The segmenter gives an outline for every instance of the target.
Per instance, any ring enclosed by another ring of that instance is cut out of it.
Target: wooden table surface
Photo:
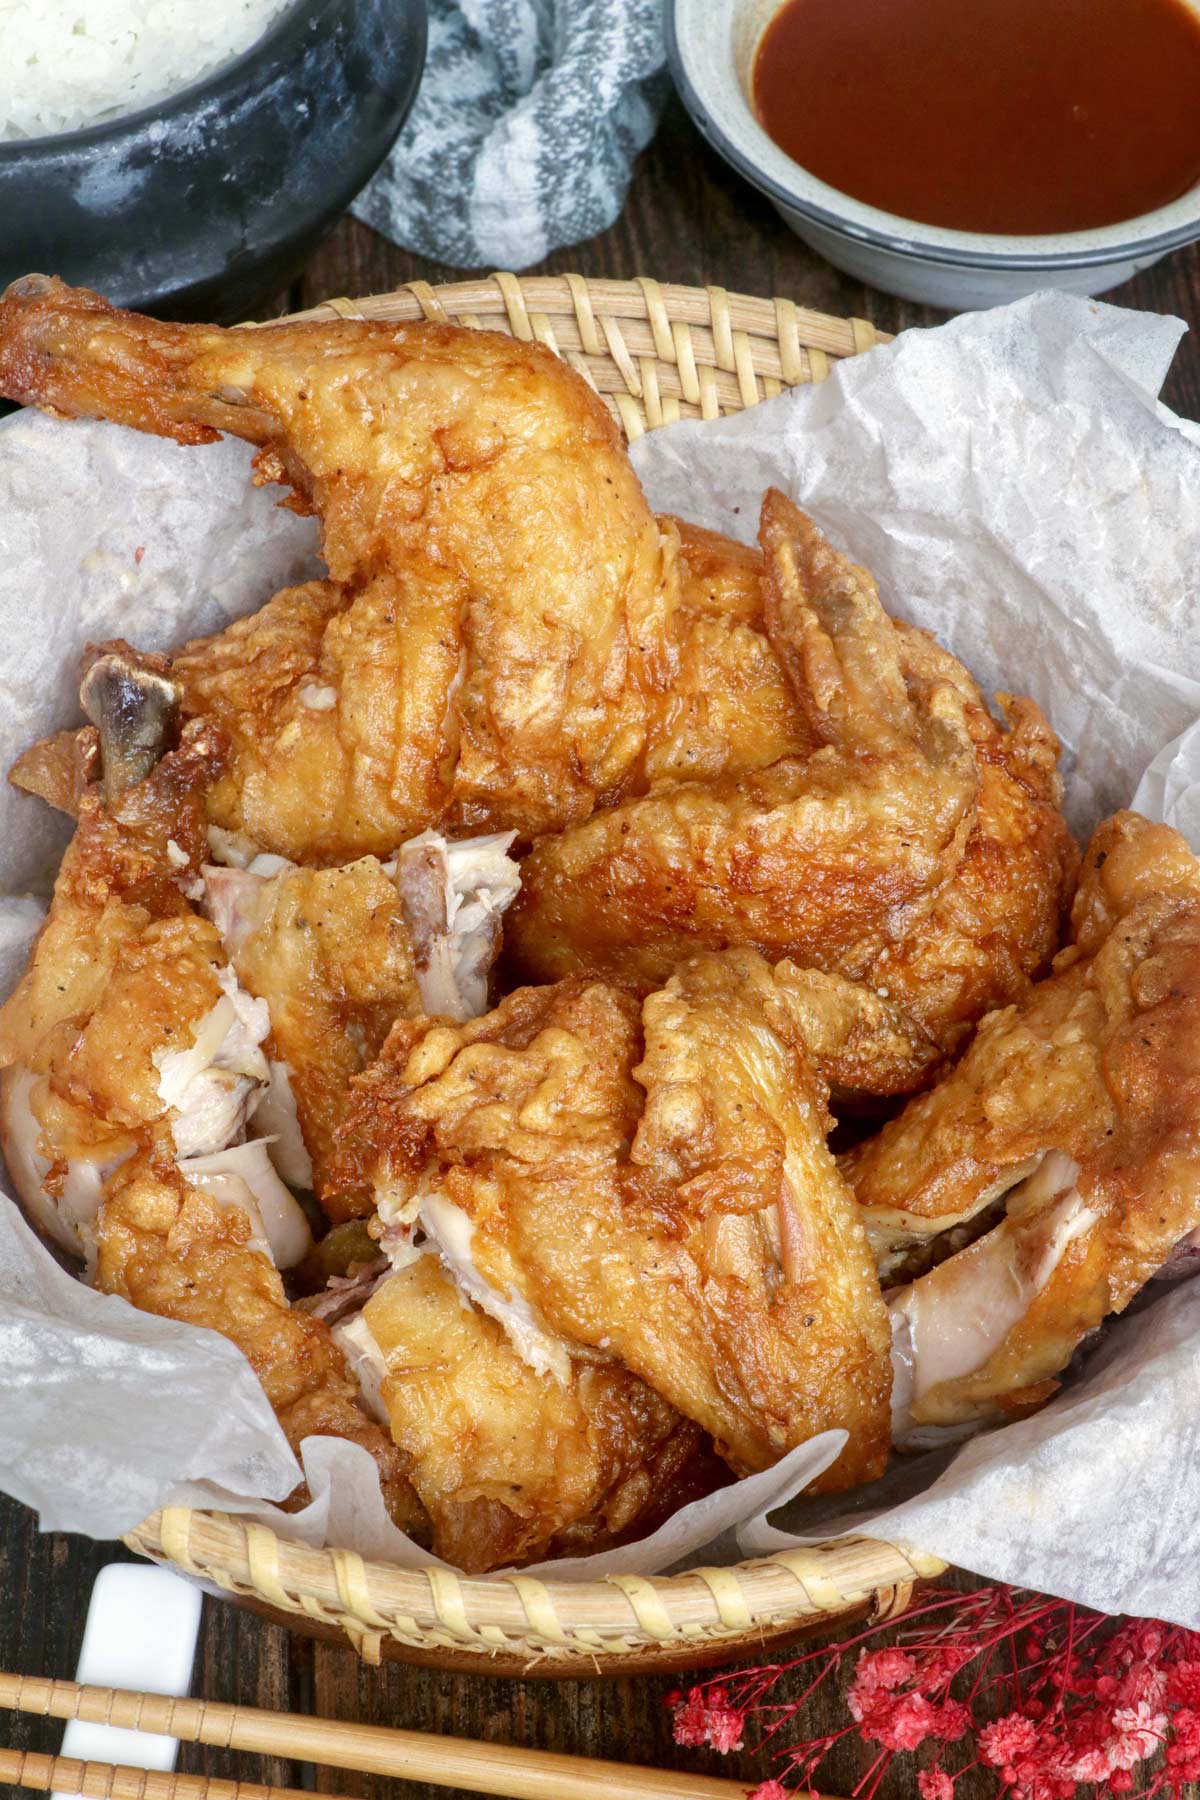
[[[350,1652],[317,1645],[224,1604],[207,1601],[193,1692],[203,1697],[717,1773],[757,1782],[771,1770],[748,1753],[721,1758],[674,1748],[662,1700],[672,1681],[643,1678],[595,1683],[516,1682],[391,1666],[381,1672],[361,1667]],[[792,236],[765,202],[709,151],[674,102],[653,146],[642,156],[623,215],[611,229],[588,243],[556,253],[534,273],[571,271],[617,278],[647,273],[661,279],[787,298],[837,314],[867,317],[889,331],[937,323],[942,314],[883,296],[837,274]],[[129,1558],[120,1547],[37,1532],[31,1514],[0,1496],[0,1668],[60,1677],[73,1674],[91,1581],[105,1561]],[[311,262],[302,280],[263,315],[335,296],[381,292],[418,277],[434,282],[458,279],[464,272],[429,264],[346,219]],[[181,1769],[391,1800],[447,1792],[348,1774],[315,1777],[299,1767],[184,1748]],[[1200,246],[1172,256],[1109,297],[1117,303],[1195,318],[1200,314]],[[1163,398],[1179,412],[1200,418],[1200,347],[1189,337],[1179,351]],[[57,1730],[38,1721],[4,1718],[0,1742],[41,1750],[57,1748]],[[848,1741],[828,1775],[828,1785],[848,1795],[866,1762]],[[914,1792],[911,1766],[899,1758],[879,1791],[881,1800],[898,1800]],[[836,1699],[803,1715],[808,1732],[817,1733],[845,1720]],[[981,1800],[995,1789],[982,1773],[960,1781],[957,1800]]]

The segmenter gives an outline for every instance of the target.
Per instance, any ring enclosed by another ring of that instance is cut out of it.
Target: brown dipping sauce
[[[822,181],[862,201],[916,221],[971,231],[1038,235],[1088,229],[1129,219],[1176,199],[1200,179],[1200,15],[1184,0],[788,0],[763,34],[753,69],[753,96],[760,123],[782,150]]]

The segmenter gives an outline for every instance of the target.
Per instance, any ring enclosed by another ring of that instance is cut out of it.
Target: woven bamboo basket
[[[934,1557],[868,1538],[846,1538],[729,1567],[704,1568],[668,1578],[619,1575],[583,1584],[515,1574],[470,1579],[447,1569],[404,1570],[337,1549],[312,1550],[234,1515],[173,1508],[156,1513],[125,1539],[133,1550],[199,1579],[263,1614],[312,1635],[351,1643],[367,1662],[398,1659],[498,1674],[573,1676],[690,1668],[751,1654],[854,1615],[886,1616],[906,1608],[915,1580],[940,1574],[946,1565]],[[395,292],[354,301],[336,298],[295,317],[447,321],[538,341],[566,359],[602,396],[629,440],[682,417],[714,418],[744,409],[789,387],[824,380],[835,361],[886,341],[869,323],[806,310],[785,299],[767,300],[652,281],[591,281],[578,275],[532,278],[500,274],[437,289],[419,281]]]

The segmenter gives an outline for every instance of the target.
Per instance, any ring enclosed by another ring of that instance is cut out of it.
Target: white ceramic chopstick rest
[[[202,1607],[201,1588],[164,1569],[154,1566],[112,1563],[101,1570],[93,1587],[76,1675],[77,1682],[182,1697],[189,1693]],[[167,1771],[174,1769],[179,1742],[172,1738],[72,1720],[66,1726],[61,1753],[65,1757]]]

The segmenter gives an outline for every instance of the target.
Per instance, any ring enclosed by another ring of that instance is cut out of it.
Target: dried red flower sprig
[[[821,1737],[774,1748],[779,1773],[754,1789],[748,1800],[786,1800],[813,1792],[817,1774],[836,1742],[855,1733],[876,1753],[853,1792],[857,1800],[871,1800],[896,1752],[922,1751],[917,1787],[921,1800],[954,1800],[956,1781],[970,1768],[994,1770],[998,1794],[1013,1800],[1072,1800],[1078,1784],[1090,1784],[1095,1796],[1178,1796],[1183,1785],[1200,1779],[1200,1634],[1155,1621],[1114,1619],[1062,1601],[1005,1586],[988,1586],[970,1593],[929,1589],[891,1645],[873,1649],[869,1641],[890,1628],[885,1622],[787,1661],[729,1675],[668,1696],[676,1743],[733,1752],[753,1735],[755,1749],[776,1745],[818,1689],[854,1657],[854,1675],[846,1694],[850,1722]],[[804,1670],[802,1692],[786,1700],[773,1699],[783,1676]],[[1158,1768],[1143,1767],[1164,1750]]]

